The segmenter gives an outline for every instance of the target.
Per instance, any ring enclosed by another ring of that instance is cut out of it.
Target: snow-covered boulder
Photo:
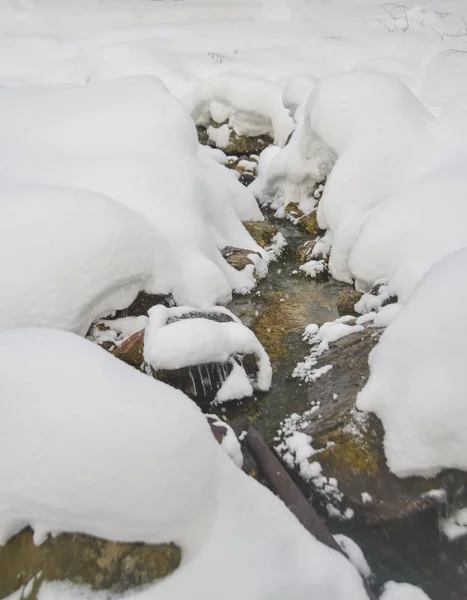
[[[38,186],[0,188],[0,253],[3,257],[0,268],[0,329],[25,326],[46,326],[70,330],[84,335],[94,320],[113,311],[128,306],[142,289],[155,293],[166,293],[169,289],[167,269],[170,262],[165,247],[151,225],[142,217],[121,204],[103,195],[79,189]]]
[[[404,84],[389,75],[367,71],[353,71],[335,75],[317,82],[311,93],[304,111],[303,121],[296,129],[289,144],[274,158],[269,167],[262,190],[255,190],[260,198],[278,208],[291,201],[297,202],[305,214],[313,209],[316,203],[313,194],[317,184],[328,178],[318,210],[319,225],[335,232],[361,213],[376,205],[387,195],[428,170],[437,163],[438,152],[431,129],[435,119]]]
[[[302,600],[314,595],[325,600],[366,600],[367,596],[357,571],[342,555],[320,543],[300,525],[295,516],[268,490],[242,472],[215,441],[206,420],[194,403],[181,393],[130,368],[90,342],[74,334],[48,329],[17,329],[0,334],[0,481],[0,536],[2,543],[29,523],[34,528],[36,542],[42,541],[48,532],[85,532],[108,539],[149,542],[173,541],[182,548],[182,563],[175,573],[160,583],[131,592],[134,598],[214,600],[221,590],[224,599],[273,600]],[[85,590],[64,584],[42,584],[41,598],[59,597],[64,600],[79,597]]]
[[[230,300],[232,290],[246,291],[256,285],[252,270],[236,271],[223,259],[220,250],[227,245],[262,252],[242,225],[241,220],[263,220],[253,194],[239,183],[234,174],[217,163],[197,142],[196,129],[188,112],[156,77],[136,77],[76,87],[38,88],[30,87],[0,88],[0,137],[3,149],[0,153],[0,180],[5,184],[52,185],[85,189],[103,194],[135,211],[151,223],[170,257],[167,263],[168,285],[178,303],[206,308]]]
[[[187,307],[178,307],[168,308],[162,305],[158,305],[149,310],[149,321],[144,338],[144,359],[155,372],[155,376],[182,390],[203,407],[211,402],[221,403],[253,396],[254,390],[268,391],[271,385],[272,369],[268,355],[252,331],[241,323],[239,319],[225,308],[217,307],[205,312],[197,311]]]
[[[464,425],[467,418],[467,406],[465,399],[467,380],[465,361],[467,350],[467,329],[465,315],[467,299],[467,248],[450,255],[437,263],[422,279],[405,305],[386,330],[370,357],[371,374],[367,384],[357,398],[358,409],[373,412],[382,420],[385,431],[384,447],[388,466],[397,476],[404,477],[415,474],[432,475],[443,469],[454,468],[467,470],[467,433]]]

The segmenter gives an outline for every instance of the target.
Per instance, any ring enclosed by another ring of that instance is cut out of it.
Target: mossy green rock
[[[89,586],[94,590],[107,590],[117,593],[164,578],[176,570],[180,563],[181,557],[181,550],[173,544],[150,545],[139,543],[121,543],[108,541],[83,534],[62,534],[56,537],[51,537],[39,546],[33,544],[32,531],[28,528],[9,540],[7,544],[0,548],[0,598],[5,598],[17,590],[29,583],[32,589],[25,597],[35,599],[43,582],[54,581],[68,581]]]
[[[426,493],[432,489],[445,490],[448,498],[463,485],[467,484],[467,474],[459,471],[445,471],[434,478],[411,477],[400,479],[390,472],[386,463],[383,446],[384,430],[378,418],[372,414],[364,416],[355,410],[356,397],[369,376],[368,355],[377,342],[380,334],[373,328],[368,328],[362,332],[350,335],[338,341],[321,358],[316,368],[330,363],[334,367],[325,375],[312,384],[308,392],[310,401],[319,402],[321,406],[312,416],[305,432],[313,437],[313,449],[322,449],[322,452],[311,457],[310,461],[317,460],[321,465],[324,476],[337,478],[339,489],[344,495],[344,506],[349,506],[370,524],[405,518],[435,506],[440,498]],[[314,493],[321,494],[319,488]]]

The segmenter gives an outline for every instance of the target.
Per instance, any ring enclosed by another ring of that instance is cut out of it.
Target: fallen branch
[[[346,556],[312,505],[305,497],[276,456],[254,427],[249,427],[245,443],[259,469],[276,495],[281,499],[300,522],[314,537],[327,546]],[[376,600],[376,597],[370,589],[366,581],[363,582],[370,600]]]

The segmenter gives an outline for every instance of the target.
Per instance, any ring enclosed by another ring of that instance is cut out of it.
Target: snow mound
[[[149,310],[149,323],[145,331],[144,358],[154,369],[173,369],[209,363],[225,363],[235,355],[255,354],[257,362],[258,370],[256,385],[258,390],[267,391],[271,387],[272,369],[268,355],[253,332],[236,319],[225,322],[219,322],[205,318],[188,318],[170,322],[171,318],[180,316],[194,310],[187,307],[168,308],[158,304]],[[226,380],[219,392],[219,401],[244,397],[246,376],[243,367],[237,366]],[[221,312],[233,317],[229,310],[217,308],[217,312]],[[251,392],[251,385],[247,390]]]
[[[37,542],[48,532],[79,531],[111,539],[150,542],[174,541],[182,547],[182,563],[172,576],[160,582],[128,593],[130,600],[173,600],[188,597],[192,600],[215,600],[222,588],[224,600],[284,600],[302,600],[313,595],[324,600],[365,600],[367,596],[357,571],[343,556],[320,543],[308,533],[278,498],[239,469],[215,441],[206,420],[194,403],[181,393],[134,370],[96,346],[74,334],[47,329],[9,331],[0,335],[0,376],[3,388],[0,403],[0,530],[2,543],[29,522],[34,528]],[[43,585],[41,599],[102,598],[91,590],[60,582]],[[57,371],[50,377],[52,363]]]
[[[434,118],[405,85],[389,75],[367,71],[353,71],[332,76],[317,83],[308,99],[303,121],[296,129],[289,144],[271,163],[266,183],[259,197],[277,208],[291,201],[298,202],[303,212],[309,212],[314,206],[312,196],[317,184],[328,178],[318,210],[320,227],[337,231],[358,215],[380,202],[384,197],[428,170],[439,161],[431,128]]]
[[[0,180],[7,184],[53,185],[85,189],[106,195],[145,217],[153,226],[166,251],[169,286],[177,303],[205,307],[229,301],[233,290],[247,291],[255,285],[252,271],[238,272],[225,261],[220,250],[227,245],[262,252],[242,225],[241,220],[263,220],[262,215],[252,194],[237,181],[234,175],[220,165],[207,153],[200,150],[193,121],[183,105],[169,94],[164,85],[155,77],[136,77],[78,87],[54,88],[0,88],[0,134],[3,150],[0,154]]]
[[[391,581],[385,584],[383,593],[380,600],[429,600],[428,596],[419,588],[410,584],[404,583],[398,583]]]
[[[382,421],[385,431],[384,447],[388,466],[397,475],[403,477],[417,474],[426,476],[433,475],[445,468],[456,468],[467,470],[467,433],[463,424],[467,418],[467,406],[464,400],[467,381],[465,358],[467,351],[467,326],[465,316],[465,307],[467,300],[467,248],[440,260],[422,279],[409,299],[383,334],[370,356],[371,373],[368,382],[357,398],[357,407],[361,410],[374,412]]]
[[[211,119],[218,123],[228,122],[237,135],[255,136],[270,134],[274,139],[275,145],[284,146],[288,137],[294,128],[294,122],[282,102],[282,85],[265,79],[242,76],[220,76],[203,82],[183,96],[182,100],[192,115],[197,125],[209,126]]]
[[[85,335],[93,320],[129,305],[141,289],[154,294],[169,292],[166,249],[149,223],[143,218],[126,207],[100,194],[77,189],[31,186],[25,187],[0,188],[0,254],[6,258],[0,265],[0,329],[27,326],[46,326],[69,330]]]
[[[357,288],[369,290],[379,279],[390,279],[400,269],[405,268],[406,275],[403,282],[401,270],[396,285],[390,285],[391,292],[406,299],[424,273],[439,259],[467,245],[467,232],[464,224],[467,220],[467,204],[466,200],[467,176],[463,163],[453,163],[406,186],[398,193],[388,198],[370,213],[360,229],[358,238],[350,252],[348,264],[351,275],[357,279]],[[410,264],[419,266],[408,271]]]

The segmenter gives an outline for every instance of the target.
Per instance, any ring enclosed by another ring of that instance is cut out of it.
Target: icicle
[[[189,367],[188,370],[193,386],[194,391],[194,395],[197,396],[197,393],[196,382],[192,373],[191,367]]]

